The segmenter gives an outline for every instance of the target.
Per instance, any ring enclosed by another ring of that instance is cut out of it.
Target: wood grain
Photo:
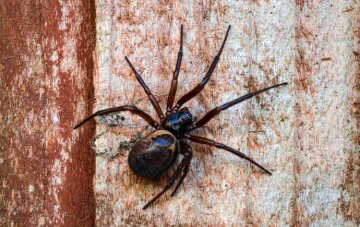
[[[72,1],[1,1],[0,6],[0,172],[0,226],[90,226],[94,224],[95,210],[95,202],[92,187],[92,181],[95,170],[95,158],[89,143],[94,129],[93,124],[89,124],[80,130],[73,132],[72,127],[76,121],[91,112],[93,100],[92,73],[93,65],[92,52],[94,48],[94,7],[87,1],[78,0]]]
[[[359,54],[360,9],[358,1],[253,0],[237,1],[99,1],[69,0],[25,2],[16,0],[0,2],[0,226],[135,226],[139,225],[156,226],[360,226],[360,95]],[[128,167],[127,155],[132,143],[152,131],[145,121],[126,112],[97,118],[96,136],[92,138],[95,123],[88,123],[74,132],[71,127],[93,111],[131,103],[155,117],[155,112],[124,58],[128,56],[158,100],[164,111],[179,46],[179,28],[184,25],[184,56],[179,78],[179,87],[175,101],[201,81],[220,46],[228,25],[232,26],[223,54],[212,78],[202,92],[187,104],[193,114],[199,118],[214,107],[254,90],[282,82],[289,82],[288,86],[273,90],[226,110],[202,128],[197,130],[196,134],[227,144],[250,156],[272,172],[272,177],[264,174],[247,162],[227,152],[191,143],[194,153],[189,174],[175,197],[171,198],[169,192],[147,210],[142,210],[143,205],[164,187],[171,171],[158,181],[145,180],[135,176]]]
[[[215,73],[206,88],[193,100],[187,103],[193,114],[199,117],[216,106],[251,91],[280,82],[289,81],[289,86],[270,91],[224,112],[196,133],[224,143],[239,149],[261,163],[273,172],[272,176],[265,175],[248,163],[226,152],[193,144],[194,154],[190,172],[178,194],[173,199],[166,195],[145,212],[140,208],[164,187],[169,174],[157,182],[146,181],[133,175],[127,165],[127,151],[118,144],[133,139],[135,134],[141,132],[144,136],[148,130],[142,120],[127,114],[118,114],[126,120],[115,121],[116,127],[111,127],[105,124],[115,118],[102,118],[97,127],[99,137],[95,143],[95,149],[97,153],[95,193],[97,202],[96,221],[97,225],[191,225],[242,226],[246,225],[265,226],[355,226],[359,224],[359,125],[358,104],[359,100],[358,77],[358,3],[354,1],[277,1],[178,1],[96,1],[97,61],[95,80],[96,110],[128,103],[134,104],[156,116],[150,104],[124,59],[125,55],[129,57],[164,108],[177,56],[180,24],[184,24],[184,55],[179,80],[178,98],[200,82],[220,46],[228,24],[232,25],[229,39]]]

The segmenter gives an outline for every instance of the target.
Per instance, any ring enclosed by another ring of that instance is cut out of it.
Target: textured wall
[[[94,43],[94,8],[86,1],[79,0],[71,1],[14,1],[0,1],[0,143],[0,226],[77,226],[93,224],[95,215],[94,196],[92,190],[92,180],[95,169],[95,159],[89,143],[94,127],[90,124],[76,132],[72,132],[72,125],[92,110],[92,71],[93,67],[92,54]]]
[[[225,2],[119,1],[44,1],[0,1],[0,225],[76,225],[94,225],[94,188],[96,203],[96,222],[98,226],[127,224],[170,225],[198,225],[202,224],[282,226],[356,226],[360,224],[360,141],[359,8],[359,1],[229,1]],[[179,79],[178,98],[197,84],[202,78],[221,44],[228,24],[232,25],[229,38],[215,74],[204,90],[188,104],[193,114],[199,117],[216,106],[248,92],[279,82],[288,81],[289,86],[273,90],[229,109],[196,133],[240,149],[272,171],[272,176],[264,175],[248,163],[227,152],[193,144],[194,154],[189,174],[175,197],[170,199],[169,192],[144,212],[141,207],[165,186],[169,173],[156,183],[132,175],[127,164],[128,147],[139,137],[151,131],[143,120],[125,113],[97,119],[97,129],[92,145],[97,155],[95,182],[92,186],[95,161],[89,145],[93,129],[91,122],[74,132],[71,127],[92,111],[93,83],[95,87],[95,110],[130,103],[135,104],[155,117],[155,111],[124,60],[125,54],[129,57],[164,108],[179,45],[179,24],[184,24],[184,57]],[[95,29],[97,34],[95,56],[93,54]]]
[[[133,175],[128,168],[126,142],[134,140],[136,133],[144,135],[150,130],[142,119],[123,113],[98,120],[97,133],[94,145],[97,154],[95,192],[97,202],[96,221],[99,226],[111,224],[192,225],[206,224],[239,225],[250,224],[268,226],[286,225],[297,226],[355,226],[360,224],[359,95],[358,67],[359,59],[359,4],[355,1],[278,1],[180,1],[96,1],[97,60],[95,79],[96,110],[129,103],[135,104],[155,116],[152,107],[124,59],[125,55],[129,57],[164,108],[179,45],[179,26],[184,23],[184,56],[179,79],[178,97],[188,91],[200,81],[220,46],[228,24],[233,26],[220,62],[212,79],[200,95],[187,104],[195,116],[201,116],[211,108],[251,91],[279,82],[287,81],[291,84],[284,88],[276,89],[230,109],[220,115],[196,133],[240,149],[272,171],[272,176],[264,175],[248,163],[227,152],[193,144],[194,152],[191,169],[178,194],[172,199],[167,192],[154,206],[145,211],[140,208],[165,186],[169,173],[158,182],[147,181]]]

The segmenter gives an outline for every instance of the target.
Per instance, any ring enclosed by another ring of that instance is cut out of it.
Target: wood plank
[[[0,172],[0,226],[77,226],[94,224],[95,204],[92,188],[92,180],[95,169],[95,158],[89,143],[94,129],[91,123],[80,130],[73,132],[72,126],[92,110],[93,94],[92,79],[94,40],[94,7],[87,1],[76,0],[72,1],[1,1],[0,6]]]

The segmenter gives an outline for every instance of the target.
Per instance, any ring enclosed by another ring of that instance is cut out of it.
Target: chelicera
[[[214,71],[219,60],[231,27],[229,26],[222,44],[210,67],[202,81],[194,88],[180,98],[174,106],[173,106],[183,54],[183,27],[181,24],[180,33],[180,48],[178,54],[177,61],[167,101],[167,106],[165,116],[155,97],[145,83],[142,78],[126,56],[125,59],[150,100],[157,113],[160,121],[156,121],[148,114],[133,105],[125,105],[98,111],[80,122],[73,128],[76,129],[94,117],[122,111],[128,111],[141,117],[154,128],[154,131],[137,142],[132,148],[128,157],[128,163],[132,171],[141,177],[153,179],[157,178],[169,169],[175,163],[180,153],[183,158],[165,187],[165,188],[152,199],[143,207],[145,209],[152,204],[178,180],[178,181],[171,195],[173,197],[189,171],[190,164],[193,154],[191,146],[187,144],[190,141],[214,147],[228,151],[241,158],[246,159],[266,173],[272,175],[269,171],[253,160],[241,152],[224,144],[202,137],[192,134],[192,131],[203,126],[217,115],[228,108],[237,104],[267,90],[287,84],[288,83],[281,83],[256,91],[247,94],[215,108],[208,112],[200,120],[196,121],[187,107],[181,108],[185,103],[201,92],[210,79]]]

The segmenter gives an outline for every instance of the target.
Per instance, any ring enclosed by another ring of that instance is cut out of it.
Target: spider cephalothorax
[[[180,139],[184,137],[187,131],[192,127],[193,121],[193,117],[191,113],[189,111],[187,107],[181,109],[177,112],[173,113],[167,115],[162,126],[166,129],[168,130],[175,135]]]
[[[267,173],[271,175],[271,173],[259,164],[241,152],[233,148],[206,138],[191,134],[195,129],[203,126],[221,112],[226,109],[265,91],[288,83],[281,83],[257,91],[251,92],[213,109],[203,116],[200,120],[196,121],[186,106],[181,108],[182,105],[197,95],[204,87],[210,79],[212,74],[216,67],[228,36],[230,28],[229,25],[226,35],[219,51],[215,57],[205,76],[201,82],[193,89],[180,98],[174,106],[173,105],[176,92],[182,57],[183,35],[183,26],[181,26],[180,45],[177,61],[168,97],[167,104],[166,115],[164,115],[155,97],[145,83],[140,75],[126,56],[125,58],[158,114],[160,122],[155,121],[151,116],[133,105],[126,105],[98,111],[83,120],[74,127],[75,129],[94,117],[121,111],[128,111],[141,117],[151,125],[155,130],[151,133],[137,142],[132,148],[129,154],[128,161],[130,167],[134,173],[142,177],[153,179],[158,177],[168,170],[175,162],[179,154],[183,154],[183,159],[169,180],[165,188],[144,206],[144,209],[148,207],[173,185],[178,178],[179,180],[171,196],[173,196],[187,175],[192,157],[192,149],[187,143],[188,140],[194,142],[211,146],[228,151],[240,157],[249,161]]]

